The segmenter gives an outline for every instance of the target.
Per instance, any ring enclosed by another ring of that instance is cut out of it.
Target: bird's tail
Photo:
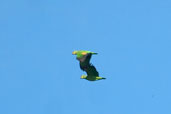
[[[105,79],[107,78],[101,77],[96,77],[96,79],[100,80]]]
[[[91,54],[97,55],[99,53],[92,52]]]

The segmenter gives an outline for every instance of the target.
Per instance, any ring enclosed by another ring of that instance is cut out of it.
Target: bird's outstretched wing
[[[90,53],[89,52],[86,56],[85,62],[88,63],[90,63],[90,61],[92,54]]]
[[[87,77],[88,76],[98,77],[99,75],[99,74],[96,69],[90,62],[91,57],[93,53],[88,53],[85,55],[84,56],[82,59],[82,61],[80,61],[80,68],[87,73]],[[96,52],[95,54],[97,54]]]
[[[85,55],[83,59],[84,59],[84,61],[80,61],[80,67],[84,72],[90,65],[90,61],[92,54],[88,53],[90,54]]]
[[[91,64],[85,69],[85,70],[87,74],[87,76],[93,76],[94,78],[94,76],[98,77],[99,75],[99,74],[95,67]]]

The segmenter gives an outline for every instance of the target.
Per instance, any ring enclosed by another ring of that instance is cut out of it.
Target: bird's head
[[[87,76],[85,75],[83,75],[79,78],[82,79],[86,79]]]
[[[76,55],[78,51],[73,51],[72,54],[75,55]]]

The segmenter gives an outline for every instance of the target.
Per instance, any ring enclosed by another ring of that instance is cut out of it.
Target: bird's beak
[[[72,55],[76,55],[76,51],[74,51],[73,50]]]

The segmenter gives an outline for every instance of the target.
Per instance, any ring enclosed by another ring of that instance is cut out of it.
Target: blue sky
[[[171,56],[170,52],[171,48],[171,1],[167,0],[145,0],[141,1],[133,0],[88,0],[84,1],[78,0],[0,0],[0,94],[0,114],[171,114],[171,83]],[[72,54],[72,50],[81,50],[83,49],[99,53],[93,56],[91,61],[96,67],[102,77],[106,77],[108,79],[94,82],[90,82],[86,80],[81,80],[80,77],[84,72],[80,70],[78,62]]]

